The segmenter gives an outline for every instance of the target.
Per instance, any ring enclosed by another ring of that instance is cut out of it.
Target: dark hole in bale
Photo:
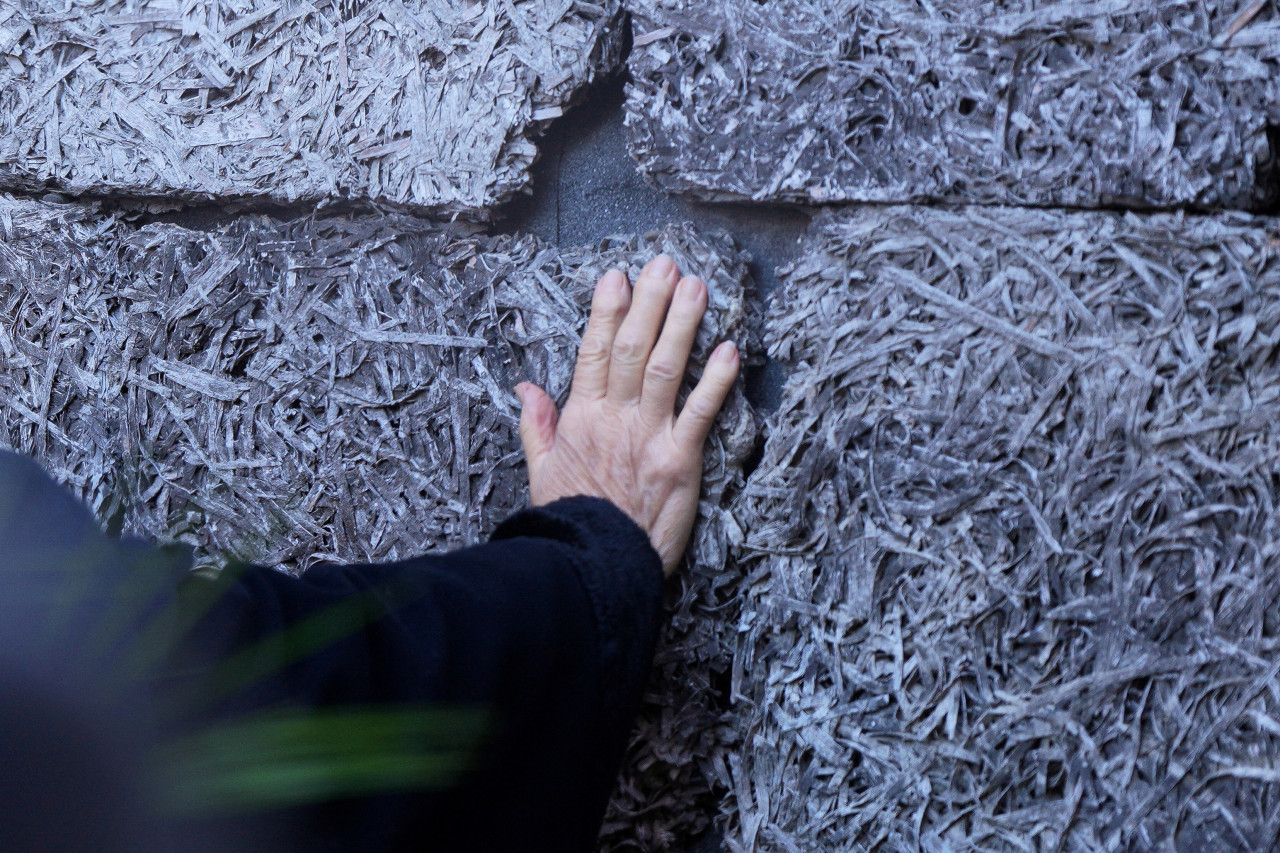
[[[695,40],[694,36],[683,32],[676,35],[673,41],[674,48],[676,53],[682,54],[689,50],[695,46]]]
[[[958,102],[957,110],[960,115],[967,116],[973,113],[976,107],[976,102],[973,98],[963,97]]]
[[[1267,126],[1265,133],[1267,142],[1265,155],[1257,170],[1257,195],[1261,212],[1273,214],[1280,213],[1280,123],[1272,123]]]
[[[763,440],[758,440],[743,462],[743,470],[744,474],[749,476],[756,468],[762,459],[764,448]]]
[[[244,348],[234,359],[228,371],[228,375],[232,378],[244,378],[246,375],[246,368],[254,353],[251,348]]]
[[[726,57],[727,49],[727,43],[725,37],[720,37],[711,52],[711,56],[716,63],[721,63]]]
[[[731,674],[727,669],[712,672],[709,682],[712,702],[715,709],[721,711],[728,711],[732,709],[731,694]]]
[[[355,18],[360,14],[364,7],[364,0],[339,0],[337,5],[340,14],[344,21],[349,21]]]
[[[617,76],[625,73],[625,66],[623,65],[631,54],[633,47],[634,35],[631,12],[623,10],[618,14],[618,25],[620,29],[617,59],[618,65],[613,66],[610,70],[610,76]]]
[[[431,46],[422,51],[421,56],[423,61],[429,65],[432,70],[439,70],[446,63],[446,56],[443,51],[433,46]]]
[[[868,53],[867,46],[860,31],[856,31],[840,42],[838,56],[843,62],[858,63],[863,62]]]
[[[1046,777],[1047,781],[1046,794],[1051,796],[1060,797],[1064,794],[1066,781],[1065,766],[1061,760],[1051,759],[1046,764]]]
[[[888,120],[881,115],[855,115],[846,126],[845,142],[855,142],[861,140],[869,140],[873,142],[878,142],[884,139],[884,130],[888,125]]]

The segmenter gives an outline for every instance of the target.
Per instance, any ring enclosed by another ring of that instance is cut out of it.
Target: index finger
[[[590,399],[601,399],[606,393],[611,351],[617,330],[628,311],[630,303],[630,288],[625,273],[613,268],[598,281],[594,292],[587,325],[580,346],[570,393]]]

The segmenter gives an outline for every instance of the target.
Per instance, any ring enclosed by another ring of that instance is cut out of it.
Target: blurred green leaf
[[[160,808],[167,813],[194,816],[265,810],[350,797],[449,787],[470,765],[474,751],[488,728],[489,715],[477,707],[404,707],[384,710],[344,709],[276,711],[220,724],[166,745],[153,761]]]

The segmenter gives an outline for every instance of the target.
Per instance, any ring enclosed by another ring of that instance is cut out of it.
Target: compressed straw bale
[[[1207,5],[1196,0],[1020,0],[998,3],[969,0],[629,0],[635,31],[626,108],[630,146],[643,171],[662,187],[707,199],[812,202],[945,200],[1080,207],[1197,205],[1254,209],[1280,200],[1280,7],[1272,0],[1235,0]]]
[[[589,3],[548,0],[228,0],[196,3],[157,0],[0,0],[0,184],[12,188],[55,187],[69,192],[210,199],[251,198],[287,202],[349,198],[475,217],[528,184],[536,134],[597,73],[619,62],[616,0]]]
[[[732,676],[736,740],[721,744],[730,850],[1257,851],[1280,847],[1280,620],[1280,357],[1280,222],[1235,215],[1211,218],[970,208],[954,210],[889,207],[825,216],[814,225],[801,258],[786,269],[765,325],[768,352],[793,367],[762,458],[733,510],[745,532],[743,602]]]
[[[0,410],[3,422],[0,444],[30,453],[89,504],[103,520],[118,519],[122,499],[116,488],[119,475],[112,422],[117,417],[98,390],[118,380],[120,354],[113,338],[100,334],[99,317],[87,315],[81,306],[107,303],[122,278],[118,248],[124,231],[117,218],[91,215],[86,207],[19,201],[0,193],[0,378]]]
[[[513,386],[522,379],[537,381],[564,401],[594,281],[613,265],[635,274],[652,255],[664,250],[710,286],[710,311],[698,338],[691,369],[698,373],[715,343],[727,336],[747,346],[743,294],[746,266],[726,236],[702,236],[686,225],[645,236],[612,238],[595,247],[560,250],[528,237],[491,238],[406,218],[272,220],[254,215],[207,233],[161,223],[135,228],[86,206],[44,204],[0,198],[0,294],[4,311],[0,329],[0,442],[34,456],[83,497],[107,524],[159,541],[191,543],[202,565],[233,557],[298,570],[318,561],[390,560],[474,543],[528,499]],[[711,800],[709,784],[691,757],[719,712],[698,689],[729,668],[726,553],[738,539],[722,508],[741,486],[741,465],[754,444],[755,421],[738,385],[706,448],[706,476],[689,564],[669,591],[673,615],[609,825],[663,838],[695,819],[688,813]]]

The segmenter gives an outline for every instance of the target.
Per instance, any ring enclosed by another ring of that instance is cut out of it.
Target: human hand
[[[546,391],[527,381],[515,387],[522,404],[520,435],[528,463],[532,504],[538,506],[566,496],[585,495],[605,498],[620,508],[646,531],[668,575],[676,568],[687,544],[696,514],[702,471],[702,448],[712,425],[738,375],[740,357],[735,346],[727,340],[714,350],[701,377],[677,417],[675,410],[677,396],[708,297],[705,283],[697,277],[682,277],[674,261],[661,254],[645,267],[632,290],[625,274],[613,269],[597,282],[568,400],[560,413]]]

